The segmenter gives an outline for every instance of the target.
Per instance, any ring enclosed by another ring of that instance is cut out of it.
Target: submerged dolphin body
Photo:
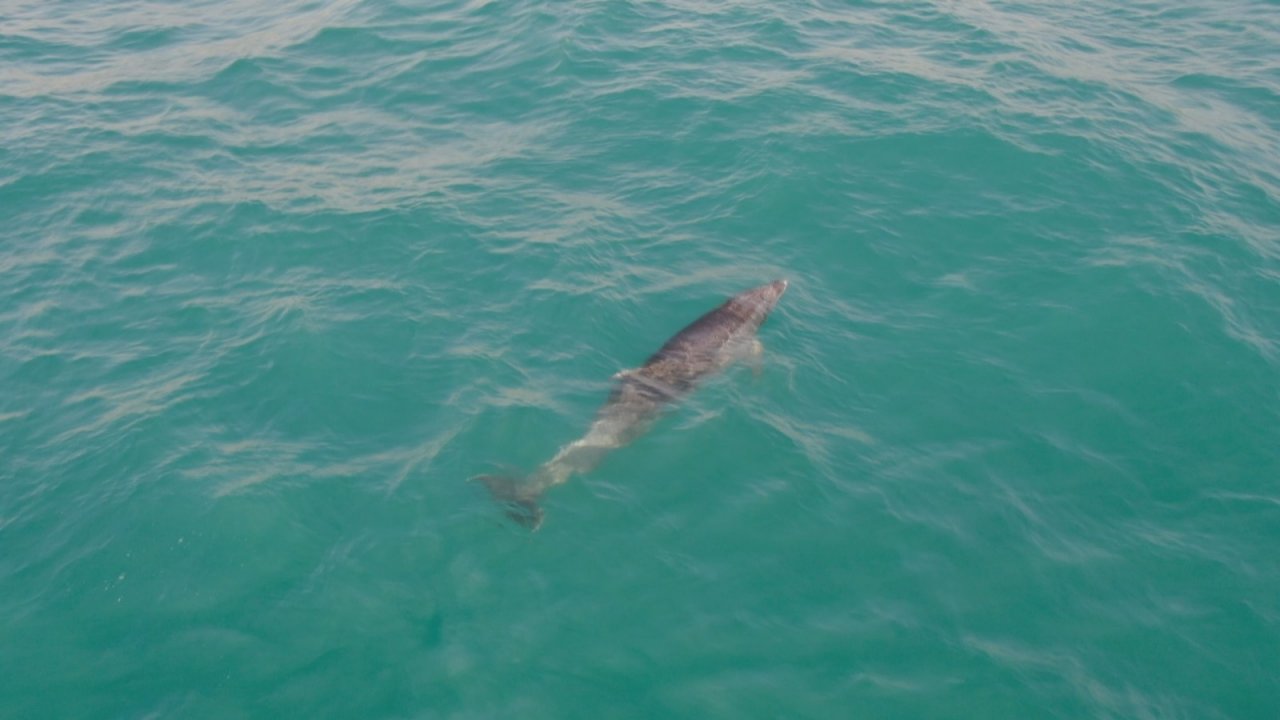
[[[759,356],[763,349],[755,334],[787,288],[787,280],[778,280],[733,296],[717,308],[703,315],[671,338],[639,368],[618,373],[612,393],[583,437],[567,445],[523,482],[506,476],[486,475],[475,478],[488,488],[496,500],[506,506],[508,516],[533,530],[539,526],[544,515],[537,501],[548,488],[565,482],[573,475],[590,471],[611,451],[629,443],[644,433],[663,407],[693,390],[698,382],[744,357]]]

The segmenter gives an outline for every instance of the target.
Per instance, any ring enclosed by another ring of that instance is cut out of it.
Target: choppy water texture
[[[469,717],[1280,718],[1280,7],[1263,1],[810,3],[806,2],[132,2],[16,0],[0,7],[0,718]],[[647,436],[546,498],[547,522],[535,535],[511,526],[468,476],[535,467],[585,429],[617,370],[637,365],[674,331],[730,294],[780,276],[792,287],[761,333],[768,351],[760,376],[739,367],[671,412]]]

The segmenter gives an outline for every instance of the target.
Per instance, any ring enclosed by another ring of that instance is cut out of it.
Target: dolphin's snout
[[[757,287],[738,296],[741,300],[749,302],[767,314],[779,301],[781,297],[788,287],[789,283],[787,279],[779,279]]]
[[[763,297],[768,299],[771,303],[776,304],[787,289],[789,285],[789,281],[785,279],[778,279],[760,288]]]

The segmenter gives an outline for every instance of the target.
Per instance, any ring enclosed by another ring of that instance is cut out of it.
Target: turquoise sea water
[[[739,717],[1276,719],[1280,703],[1280,6],[1263,0],[936,2],[132,2],[16,0],[0,6],[0,718],[526,718]],[[672,333],[731,294],[778,276],[792,286],[762,331],[763,370],[734,369],[667,414],[647,436],[547,496],[544,528],[532,534],[509,524],[469,476],[534,468],[585,430],[617,370],[638,365]]]

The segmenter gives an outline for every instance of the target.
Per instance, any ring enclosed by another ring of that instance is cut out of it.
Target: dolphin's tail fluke
[[[509,518],[531,530],[536,530],[542,522],[543,512],[537,501],[540,494],[535,491],[531,493],[519,480],[508,476],[492,475],[481,475],[472,479],[487,486],[495,501],[503,505]]]

